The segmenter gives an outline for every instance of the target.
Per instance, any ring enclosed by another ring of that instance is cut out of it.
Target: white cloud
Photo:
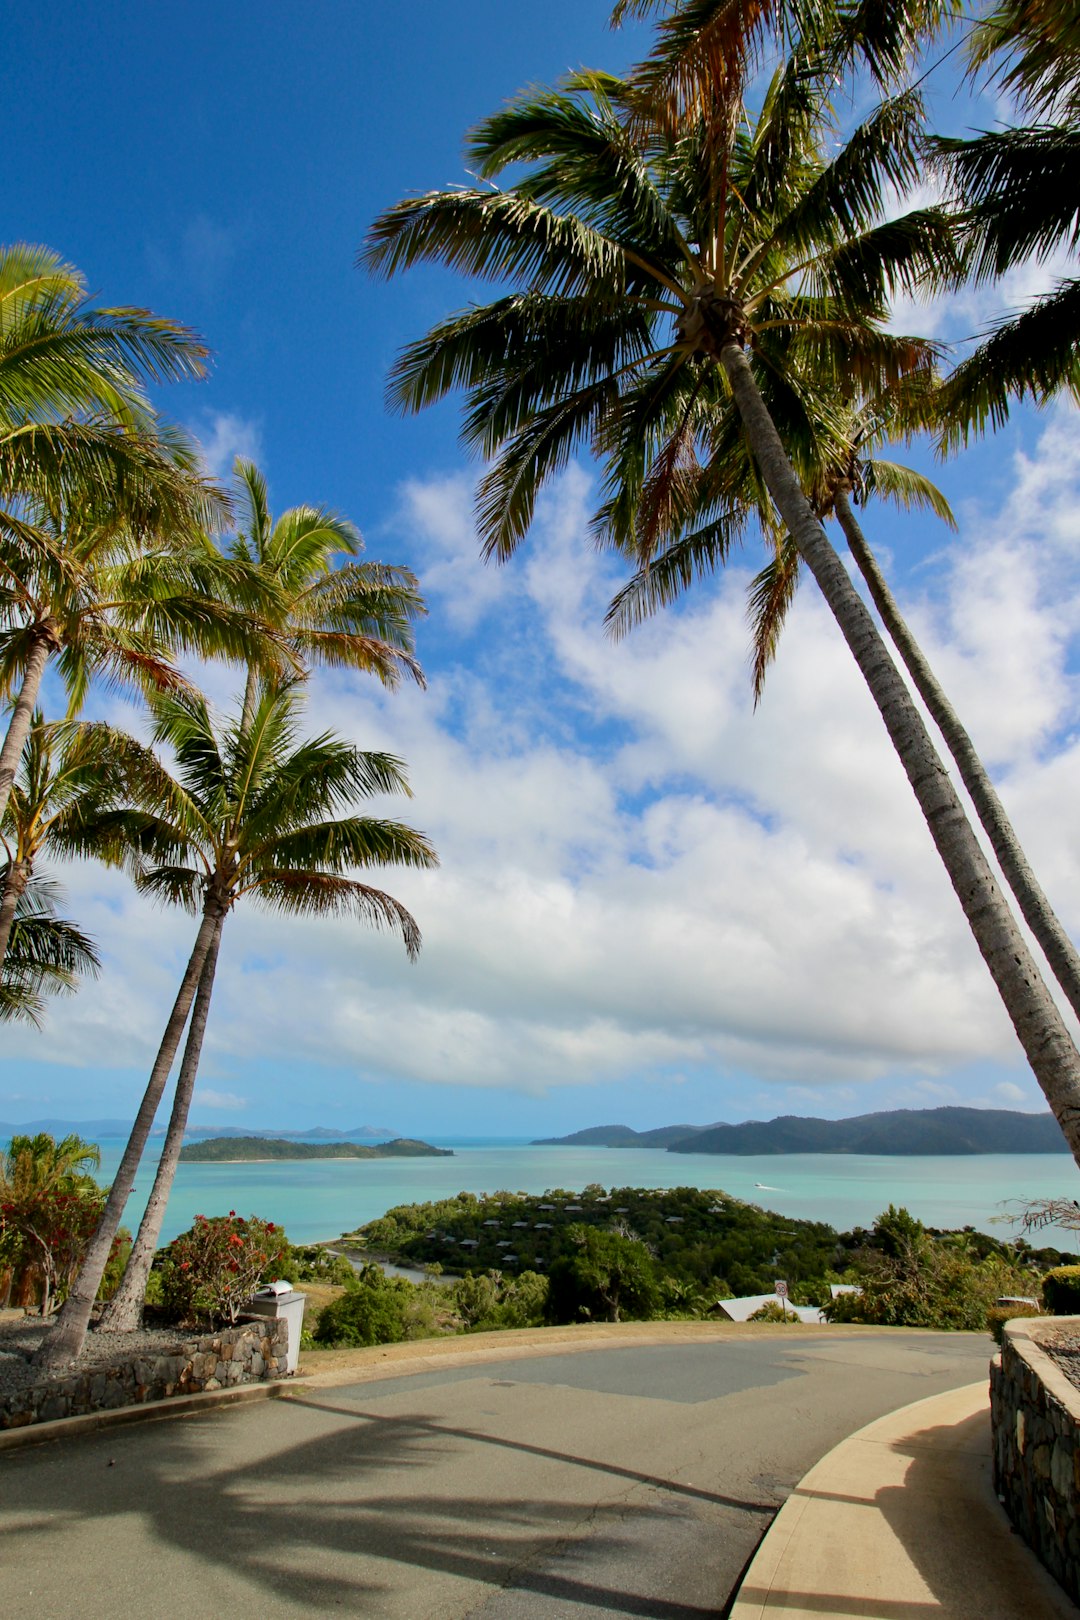
[[[993,1089],[993,1096],[1007,1106],[1015,1106],[1029,1102],[1029,1094],[1020,1086],[1012,1082],[1000,1082]]]
[[[192,1103],[195,1108],[200,1106],[216,1110],[238,1111],[247,1107],[248,1099],[230,1092],[225,1092],[207,1088],[196,1088],[193,1095]]]
[[[212,412],[195,431],[201,447],[204,463],[209,474],[216,479],[227,479],[232,471],[234,461],[238,456],[257,462],[261,461],[262,450],[260,429],[256,423],[235,413],[227,412]]]

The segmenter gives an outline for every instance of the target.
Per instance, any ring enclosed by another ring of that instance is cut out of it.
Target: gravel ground
[[[29,1360],[53,1325],[34,1315],[0,1321],[0,1398],[36,1382]],[[90,1333],[84,1349],[74,1370],[105,1366],[137,1356],[166,1353],[191,1336],[177,1330],[148,1329],[127,1333]]]
[[[1042,1348],[1048,1353],[1074,1386],[1080,1389],[1080,1332],[1072,1329],[1061,1333],[1052,1339],[1043,1339]]]

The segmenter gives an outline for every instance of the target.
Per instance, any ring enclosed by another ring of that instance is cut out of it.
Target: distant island
[[[188,1144],[182,1147],[179,1157],[182,1162],[258,1162],[282,1160],[353,1159],[374,1159],[392,1157],[414,1157],[453,1156],[453,1150],[439,1148],[415,1139],[400,1138],[373,1146],[344,1141],[310,1143],[280,1138],[261,1138],[246,1136],[222,1136]]]
[[[884,1111],[833,1121],[797,1116],[780,1116],[772,1120],[705,1126],[668,1126],[640,1133],[622,1124],[591,1128],[563,1137],[543,1139],[531,1145],[590,1146],[663,1148],[670,1152],[744,1156],[798,1154],[840,1154],[903,1156],[1064,1153],[1068,1151],[1059,1125],[1051,1114],[955,1107]]]

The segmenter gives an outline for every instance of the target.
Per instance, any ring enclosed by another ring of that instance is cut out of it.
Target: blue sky
[[[362,526],[370,555],[414,566],[431,602],[419,645],[430,688],[391,696],[350,676],[312,682],[310,722],[401,753],[417,790],[408,814],[441,848],[442,871],[391,883],[418,915],[427,944],[415,968],[391,942],[338,925],[286,927],[248,912],[229,920],[195,1116],[199,1124],[382,1124],[406,1132],[538,1133],[618,1119],[636,1126],[961,1101],[1036,1107],[1040,1101],[866,697],[820,604],[804,589],[761,710],[750,710],[743,591],[760,558],[752,544],[725,579],[616,648],[599,626],[618,574],[585,543],[591,468],[573,468],[540,511],[530,545],[503,571],[481,566],[468,512],[474,471],[457,449],[454,405],[403,422],[383,410],[384,376],[399,346],[469,295],[447,275],[423,271],[384,287],[354,269],[354,256],[373,214],[405,193],[462,180],[462,134],[515,90],[585,63],[619,69],[641,52],[646,30],[610,34],[604,0],[554,0],[539,13],[492,0],[413,9],[349,4],[114,4],[19,9],[6,20],[5,237],[46,242],[82,268],[102,302],[142,304],[196,326],[216,353],[210,382],[170,392],[161,403],[201,437],[210,464],[224,475],[238,450],[265,468],[275,511],[306,499],[336,507]],[[875,512],[871,537],[990,764],[1045,884],[1071,927],[1080,924],[1076,667],[1079,446],[1074,413],[1029,414],[937,475],[960,516],[960,533]],[[65,873],[72,911],[100,940],[106,963],[101,983],[52,1011],[45,1033],[5,1033],[0,1118],[123,1116],[134,1108],[191,936],[189,920],[149,910],[120,879],[83,866]],[[1004,289],[897,313],[898,324],[957,342],[1049,281],[1055,267],[1032,266]],[[989,94],[971,101],[946,74],[930,86],[942,124],[989,123],[1001,110]],[[236,676],[217,668],[205,678],[225,705]],[[97,707],[138,727],[138,716],[101,697]]]

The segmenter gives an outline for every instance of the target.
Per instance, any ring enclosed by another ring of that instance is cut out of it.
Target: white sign
[[[788,1296],[788,1284],[786,1280],[776,1280],[774,1284],[774,1290],[777,1297],[785,1300]]]

